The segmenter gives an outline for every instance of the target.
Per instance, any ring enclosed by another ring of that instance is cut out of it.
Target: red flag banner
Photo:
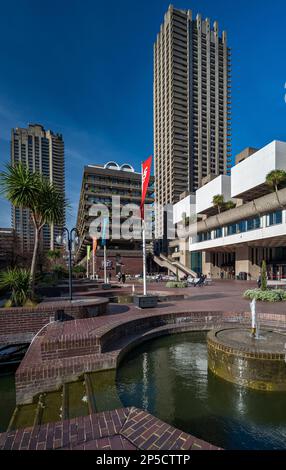
[[[141,218],[144,219],[144,205],[150,180],[151,172],[152,160],[152,156],[150,156],[146,161],[142,163],[142,197],[140,209],[141,209]]]
[[[97,249],[97,245],[98,243],[97,238],[93,238],[93,253],[95,254]]]

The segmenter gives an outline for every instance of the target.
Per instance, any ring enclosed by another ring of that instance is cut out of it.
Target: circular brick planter
[[[286,335],[266,330],[262,330],[258,340],[252,338],[249,329],[239,327],[237,328],[232,328],[213,330],[208,333],[208,362],[209,368],[214,374],[227,381],[252,389],[267,391],[286,391],[286,364],[285,360],[286,352],[285,346],[286,340]]]

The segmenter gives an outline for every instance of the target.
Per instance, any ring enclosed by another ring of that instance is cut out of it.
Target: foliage
[[[178,282],[172,281],[170,283],[169,281],[166,285],[167,288],[187,288],[188,286],[189,285],[185,282],[184,282],[176,281]]]
[[[219,214],[220,214],[222,209],[223,209],[225,203],[223,195],[217,195],[213,197],[213,206],[217,209]]]
[[[267,291],[267,267],[266,262],[264,259],[262,263],[261,274],[261,290],[263,291]]]
[[[276,289],[263,291],[260,289],[255,289],[251,290],[247,290],[244,294],[244,297],[250,300],[256,299],[257,301],[266,302],[270,302],[272,303],[277,302],[286,301],[286,291],[285,291],[281,289]]]
[[[266,182],[270,188],[276,191],[277,192],[279,187],[282,185],[284,185],[286,182],[286,171],[282,170],[272,170],[266,177]]]
[[[83,274],[81,273],[85,274],[86,272],[86,268],[84,266],[80,265],[73,267],[73,273],[78,274]]]
[[[32,296],[34,293],[34,288],[37,258],[38,254],[39,238],[41,232],[45,224],[52,224],[61,225],[64,219],[65,211],[68,205],[63,193],[58,190],[46,177],[37,172],[33,172],[25,165],[22,162],[15,165],[6,165],[6,171],[0,173],[0,179],[1,193],[16,207],[29,209],[35,232],[35,238],[34,249],[30,272],[30,285]]]
[[[58,279],[62,279],[66,277],[67,277],[68,273],[66,268],[65,268],[61,265],[55,265],[53,268],[53,272],[57,277]]]
[[[30,296],[30,271],[24,269],[18,268],[10,269],[0,272],[0,287],[11,291],[11,306],[16,307],[23,306],[29,300]]]
[[[47,253],[47,258],[51,260],[52,261],[54,261],[60,259],[61,255],[61,251],[59,250],[49,250]]]
[[[228,210],[233,209],[237,206],[236,205],[233,201],[229,200],[231,201],[226,202],[224,206],[225,209]]]

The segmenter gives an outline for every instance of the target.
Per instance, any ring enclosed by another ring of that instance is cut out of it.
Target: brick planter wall
[[[71,320],[88,318],[94,316],[104,314],[108,303],[108,299],[90,299],[88,302],[84,301],[78,301],[72,305],[67,301],[44,302],[33,308],[0,308],[0,344],[9,344],[30,342],[35,334],[44,326],[50,322],[50,319],[54,320],[55,313],[59,310],[64,311],[65,316]]]

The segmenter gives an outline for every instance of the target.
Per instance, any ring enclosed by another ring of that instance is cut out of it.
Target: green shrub
[[[262,263],[261,274],[261,290],[263,291],[267,291],[267,267],[265,259]]]
[[[276,289],[263,291],[260,289],[255,289],[251,290],[247,290],[244,294],[244,297],[250,300],[256,299],[257,301],[266,302],[270,302],[272,303],[277,302],[286,301],[286,291],[285,291],[281,289]]]
[[[173,282],[168,282],[166,285],[167,288],[184,288],[188,287],[188,284],[185,282],[177,282],[171,281]]]
[[[56,279],[63,279],[67,277],[68,277],[68,272],[66,268],[61,265],[55,265],[52,270],[54,275]]]
[[[86,272],[86,268],[84,266],[80,265],[73,267],[73,273],[78,274],[85,274]]]
[[[30,271],[25,269],[15,268],[10,268],[0,273],[0,288],[7,289],[11,292],[11,297],[10,302],[12,307],[20,307],[24,305],[30,298]]]

